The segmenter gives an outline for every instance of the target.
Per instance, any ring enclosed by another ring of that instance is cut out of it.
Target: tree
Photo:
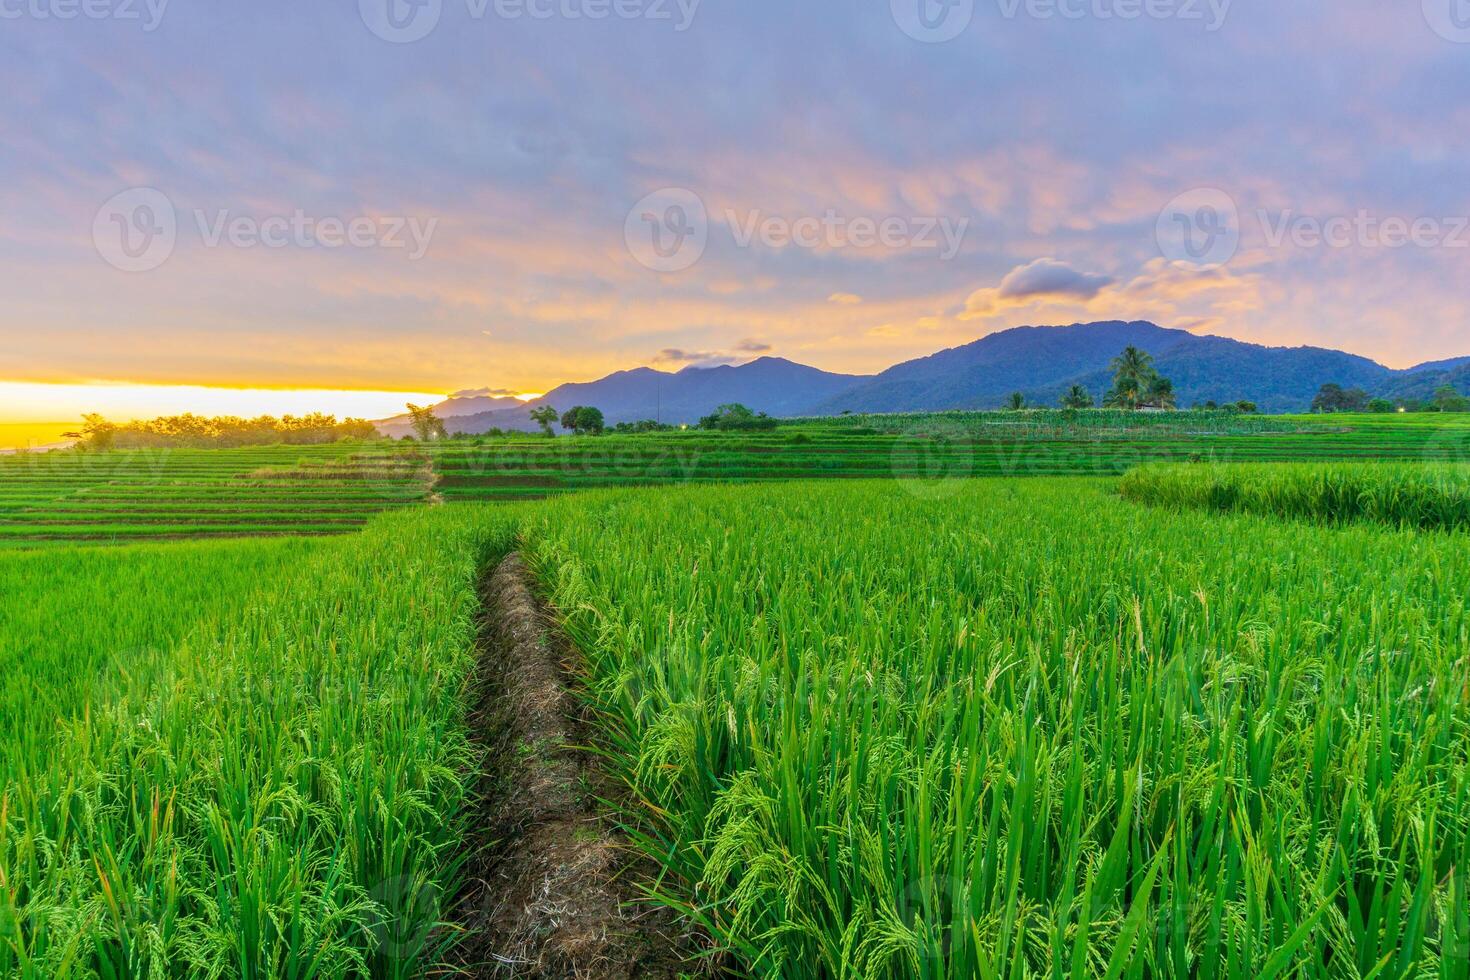
[[[1311,407],[1312,412],[1328,413],[1347,412],[1360,412],[1366,409],[1371,397],[1359,388],[1343,389],[1341,385],[1334,383],[1324,383],[1314,398]]]
[[[1018,391],[1010,394],[1007,399],[1006,406],[1009,410],[1018,411],[1026,409],[1026,400],[1023,393]]]
[[[1470,399],[1462,395],[1453,385],[1445,384],[1436,389],[1433,396],[1433,402],[1439,411],[1460,413],[1470,411]]]
[[[118,428],[115,424],[109,422],[99,414],[91,413],[82,415],[84,424],[79,434],[85,441],[88,448],[101,451],[111,449],[114,444]]]
[[[698,424],[698,428],[724,431],[757,430],[767,430],[776,428],[776,420],[763,412],[758,414],[742,404],[736,403],[729,403],[718,406],[714,412],[702,418]]]
[[[1368,411],[1379,414],[1391,413],[1395,410],[1392,402],[1383,398],[1374,398],[1367,404]]]
[[[1176,397],[1171,380],[1154,373],[1149,379],[1147,389],[1144,396],[1144,406],[1164,409],[1171,409],[1176,407]]]
[[[1110,363],[1110,368],[1115,374],[1115,383],[1123,381],[1134,381],[1138,389],[1144,389],[1148,380],[1155,374],[1151,355],[1131,345]]]
[[[446,438],[446,432],[444,424],[434,413],[432,406],[422,407],[409,403],[407,407],[409,411],[410,425],[418,441],[424,442],[434,439]]]
[[[558,414],[554,407],[545,405],[530,411],[530,419],[538,424],[543,434],[550,438],[555,436],[552,426],[558,419]]]
[[[587,406],[576,406],[561,415],[560,422],[562,428],[572,431],[576,434],[598,434],[605,430],[605,421],[603,413],[598,408]]]
[[[1258,406],[1255,402],[1247,400],[1240,400],[1234,404],[1238,411],[1245,414],[1254,414],[1258,412]]]
[[[1158,373],[1154,367],[1151,355],[1131,345],[1112,361],[1110,367],[1114,374],[1114,385],[1104,398],[1104,406],[1131,410],[1146,407],[1175,408],[1176,400],[1172,382]]]
[[[1062,395],[1060,403],[1063,408],[1074,409],[1083,409],[1095,407],[1095,400],[1089,391],[1079,384],[1074,384],[1067,392]]]

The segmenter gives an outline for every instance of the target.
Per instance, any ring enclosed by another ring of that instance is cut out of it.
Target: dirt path
[[[476,886],[467,898],[467,941],[461,954],[471,975],[491,977],[572,978],[670,978],[706,972],[699,963],[685,962],[701,948],[695,936],[670,912],[641,903],[629,877],[631,854],[622,844],[594,798],[609,792],[585,753],[569,747],[586,744],[578,702],[569,691],[566,666],[572,653],[535,597],[527,569],[514,553],[497,567],[484,586],[484,621],[481,632],[483,711],[478,721],[491,766],[486,787],[485,837],[495,844],[470,870]]]

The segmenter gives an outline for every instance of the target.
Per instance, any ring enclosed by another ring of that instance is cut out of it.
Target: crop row
[[[1121,492],[1129,499],[1150,504],[1244,512],[1333,523],[1366,521],[1419,529],[1470,530],[1470,465],[1401,465],[1377,463],[1303,465],[1299,464],[1199,466],[1149,466],[1130,471],[1121,483]]]
[[[537,568],[586,658],[591,694],[607,727],[602,755],[634,795],[625,812],[648,854],[668,871],[660,894],[737,952],[754,975],[792,977],[1465,977],[1470,949],[1470,680],[1464,654],[1470,611],[1455,586],[1470,580],[1470,554],[1459,537],[1406,535],[1365,526],[1340,530],[1130,505],[1103,483],[1069,480],[957,482],[942,499],[915,498],[891,482],[589,494],[543,503],[526,532]]]

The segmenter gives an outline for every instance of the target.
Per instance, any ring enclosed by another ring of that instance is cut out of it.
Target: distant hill
[[[1390,399],[1413,399],[1428,400],[1442,385],[1450,385],[1463,394],[1470,394],[1470,357],[1437,363],[1456,365],[1447,370],[1433,369],[1425,370],[1415,369],[1397,374],[1378,394]]]
[[[1427,371],[1450,371],[1457,368],[1470,365],[1470,356],[1466,356],[1437,361],[1427,362],[1408,369],[1409,374]]]
[[[821,405],[822,412],[879,412],[1001,407],[1010,393],[1020,390],[1032,403],[1053,405],[1072,384],[1083,384],[1099,401],[1111,384],[1110,361],[1129,344],[1150,352],[1159,371],[1173,381],[1181,405],[1210,401],[1254,400],[1264,412],[1305,411],[1320,386],[1328,381],[1375,390],[1384,386],[1397,373],[1366,358],[1318,347],[1276,348],[1160,327],[1148,322],[1110,321],[1057,327],[1021,327],[999,332],[966,345],[900,364]]]
[[[739,366],[687,367],[673,374],[645,367],[617,372],[596,381],[562,384],[538,399],[509,407],[452,418],[442,415],[450,432],[480,433],[495,428],[530,431],[536,428],[529,416],[531,410],[546,404],[563,411],[582,404],[600,408],[609,425],[652,418],[670,424],[694,423],[723,403],[738,402],[779,417],[807,414],[821,402],[865,379],[861,376],[830,373],[777,357],[762,357]]]
[[[512,396],[495,396],[476,393],[459,393],[434,406],[436,415],[444,420],[499,411],[514,411],[524,403]],[[380,432],[396,438],[412,433],[408,415],[404,414],[374,423]]]
[[[1012,392],[1021,391],[1032,404],[1054,405],[1071,384],[1082,384],[1099,400],[1111,384],[1110,362],[1129,344],[1150,352],[1159,371],[1173,381],[1181,407],[1204,402],[1254,401],[1264,412],[1307,411],[1321,384],[1333,382],[1388,398],[1427,398],[1444,383],[1470,395],[1470,356],[1432,362],[1396,371],[1364,357],[1319,347],[1272,347],[1163,327],[1144,321],[1108,321],[1064,326],[1026,326],[1001,331],[967,344],[896,365],[874,376],[834,374],[777,357],[763,357],[740,366],[690,367],[673,374],[644,367],[619,372],[592,382],[563,384],[534,402],[494,399],[481,411],[479,400],[451,399],[436,409],[451,431],[478,433],[494,428],[533,430],[528,411],[547,403],[562,411],[579,404],[600,407],[609,423],[655,418],[668,423],[692,423],[722,403],[738,402],[775,416],[836,414],[844,411],[882,413],[1001,407]],[[397,436],[408,430],[402,418],[379,424],[384,431]]]

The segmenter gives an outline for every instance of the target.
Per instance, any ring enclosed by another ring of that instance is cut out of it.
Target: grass
[[[478,570],[510,547],[511,513],[417,509],[377,521],[356,537],[317,542],[189,545],[80,552],[54,575],[47,610],[5,620],[0,649],[80,605],[84,612],[28,653],[26,673],[50,692],[42,699],[11,698],[20,717],[6,727],[33,733],[6,746],[7,778],[0,801],[0,976],[45,980],[221,976],[247,978],[417,977],[438,961],[451,934],[442,929],[464,846],[466,806],[478,764],[466,730]],[[0,568],[36,586],[47,581],[54,554],[4,556]],[[66,684],[69,650],[83,651],[83,684]],[[99,594],[106,583],[129,583],[113,600]],[[169,608],[168,594],[193,606]]]
[[[647,851],[670,868],[662,893],[739,952],[756,975],[792,977],[1466,977],[1470,952],[1464,869],[1470,866],[1470,681],[1465,656],[1470,617],[1451,584],[1470,578],[1470,557],[1461,540],[1360,527],[1339,531],[1197,512],[1170,513],[1120,502],[1105,481],[949,483],[925,499],[892,482],[593,494],[544,506],[530,529],[535,562],[587,657],[592,694],[609,730],[608,757],[635,799],[627,814]]]
[[[115,542],[175,538],[296,534],[327,534],[354,531],[383,510],[423,503],[431,493],[433,476],[426,456],[394,444],[344,445],[271,447],[221,450],[141,450],[97,453],[61,452],[0,456],[0,547],[61,542]]]
[[[1360,429],[1015,439],[839,433],[816,426],[758,436],[670,433],[656,437],[539,440],[534,437],[429,449],[445,498],[554,498],[512,507],[417,507],[428,490],[422,457],[383,459],[363,447],[21,458],[0,488],[0,533],[35,548],[44,535],[293,534],[319,528],[333,537],[46,548],[0,552],[0,976],[66,980],[218,976],[248,979],[436,976],[453,937],[449,908],[469,841],[478,756],[468,730],[481,571],[511,547],[526,553],[582,654],[599,753],[627,789],[622,817],[639,846],[667,870],[654,887],[756,975],[794,978],[1088,977],[1470,979],[1470,557],[1456,524],[1425,522],[1435,465],[1332,463],[1144,468],[1124,482],[1170,494],[1218,471],[1259,489],[1262,499],[1313,501],[1340,525],[1280,520],[1235,505],[1147,507],[1117,495],[1118,478],[943,479],[976,473],[1116,472],[1143,459],[1350,457],[1358,453],[1452,462],[1458,431],[1391,420]]]
[[[234,619],[260,584],[278,577],[313,553],[315,544],[300,539],[120,548],[82,548],[0,553],[0,626],[0,785],[38,773],[52,767],[49,746],[59,727],[109,705],[98,697],[118,684],[121,677],[156,667],[158,658],[191,631]]]
[[[349,532],[384,510],[439,500],[500,502],[551,497],[596,488],[875,478],[925,484],[934,477],[1113,476],[1149,462],[1253,462],[1381,460],[1470,462],[1470,423],[1454,415],[1265,417],[1213,412],[1138,413],[1115,411],[1038,410],[1019,412],[955,412],[794,420],[769,433],[714,433],[696,430],[594,437],[502,436],[418,446],[402,443],[277,446],[222,450],[144,450],[98,453],[64,452],[0,456],[0,548],[98,542]]]
[[[1261,417],[1199,412],[1161,413],[1035,411],[868,416],[798,421],[769,433],[715,433],[692,431],[626,436],[548,438],[515,436],[442,444],[429,449],[438,478],[437,491],[445,500],[502,500],[552,496],[599,487],[654,486],[812,479],[888,478],[923,483],[935,477],[1118,475],[1147,462],[1259,462],[1374,459],[1470,461],[1470,431],[1455,416],[1367,417]]]
[[[1195,465],[1154,465],[1133,470],[1124,477],[1120,487],[1124,497],[1143,503],[1245,512],[1337,524],[1362,521],[1426,530],[1470,530],[1470,466],[1451,464],[1432,465],[1353,463],[1349,464]]]

